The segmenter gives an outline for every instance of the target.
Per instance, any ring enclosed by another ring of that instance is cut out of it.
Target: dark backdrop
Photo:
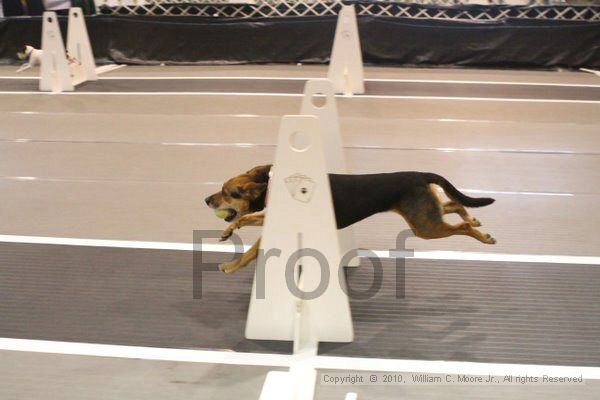
[[[336,16],[245,19],[226,18],[129,16],[119,17],[98,15],[85,17],[96,61],[141,64],[225,64],[248,63],[328,63],[336,22]],[[360,16],[358,22],[364,61],[368,63],[425,66],[434,65],[492,67],[600,67],[600,22],[508,19],[502,22],[466,22]],[[0,19],[0,63],[16,63],[15,53],[22,43],[40,47],[41,18],[37,17]],[[60,18],[63,37],[66,33],[66,18]]]

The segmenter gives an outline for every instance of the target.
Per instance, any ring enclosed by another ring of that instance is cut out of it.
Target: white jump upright
[[[301,107],[300,114],[305,115],[315,115],[319,120],[321,128],[320,130],[327,164],[327,171],[331,173],[343,174],[347,173],[339,124],[339,120],[334,88],[332,82],[327,79],[317,79],[307,81],[304,90],[304,95]],[[338,232],[342,255],[356,248],[355,243],[353,227],[348,227]],[[356,257],[349,261],[348,266],[359,266],[360,260]]]
[[[260,400],[312,400],[317,373],[306,361],[317,354],[318,341],[339,342],[351,342],[353,338],[353,327],[345,279],[341,265],[342,255],[338,237],[328,175],[328,167],[319,119],[315,115],[282,117],[276,154],[269,186],[269,205],[263,227],[261,243],[246,325],[245,336],[250,339],[283,340],[294,341],[294,356],[296,360],[288,373],[272,372],[267,376]]]
[[[349,342],[353,340],[353,332],[349,301],[345,291],[345,280],[339,272],[342,255],[340,250],[323,143],[321,136],[319,120],[314,116],[283,116],[281,125],[272,176],[269,185],[269,206],[262,231],[261,248],[267,252],[272,249],[280,250],[279,256],[265,257],[270,254],[259,254],[246,327],[246,337],[250,339],[295,340],[296,312],[299,306],[306,321],[310,339],[316,341]],[[322,288],[314,298],[300,297],[293,291],[299,287],[306,294]],[[286,279],[286,270],[295,272]],[[297,268],[301,264],[301,273]]]
[[[42,37],[42,57],[39,87],[40,91],[51,91],[56,92],[73,91],[75,86],[84,82],[97,80],[97,73],[105,72],[116,68],[118,66],[105,66],[97,70],[85,22],[84,14],[80,8],[69,8],[67,39],[67,52],[63,43],[60,29],[55,12],[47,12],[43,13]]]
[[[40,69],[39,91],[45,91],[61,92],[64,91],[73,91],[74,89],[65,52],[63,41],[55,12],[43,12],[42,35],[42,42],[41,40],[43,54]]]
[[[343,5],[339,14],[334,39],[328,72],[328,79],[333,82],[336,93],[349,96],[355,94],[361,94],[365,93],[363,66],[361,49],[355,10],[353,5]]]
[[[96,67],[84,18],[81,8],[70,8],[68,18],[67,49],[69,55],[72,59],[71,65],[71,69],[73,84],[76,85],[86,81],[93,81],[97,80]]]

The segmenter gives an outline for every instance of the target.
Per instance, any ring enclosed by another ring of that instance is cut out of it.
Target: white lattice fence
[[[513,5],[521,0],[492,0],[478,7],[469,7],[465,6],[484,0],[416,0],[409,3],[384,1],[361,2],[356,4],[358,15],[408,18],[417,19],[486,21],[499,21],[507,18],[547,20],[600,21],[600,7],[592,5],[584,6],[554,5],[533,5],[509,7],[503,6],[508,1]],[[191,16],[245,18],[337,15],[341,1],[301,0],[192,0],[183,1],[163,0],[96,0],[98,12],[102,14],[115,15]],[[522,0],[528,3],[546,3],[550,0]]]

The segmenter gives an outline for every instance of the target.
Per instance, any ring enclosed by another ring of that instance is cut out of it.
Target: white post
[[[71,58],[71,70],[73,78],[73,84],[76,85],[86,81],[93,81],[97,79],[95,62],[88,35],[83,12],[80,8],[69,8],[67,44],[68,53]]]
[[[349,301],[345,291],[345,276],[339,273],[341,257],[325,157],[318,118],[312,116],[285,116],[282,120],[273,171],[269,187],[269,206],[265,219],[260,247],[268,254],[259,254],[246,327],[246,337],[250,339],[295,340],[296,311],[300,302],[301,311],[306,320],[306,330],[311,341],[349,342],[353,340],[353,332]],[[298,289],[298,274],[301,280],[304,293]],[[268,251],[279,252],[277,257],[269,255]]]
[[[294,361],[288,373],[269,372],[259,400],[311,400],[314,394],[317,372],[310,362],[317,353],[318,341],[347,342],[353,341],[353,329],[349,301],[346,294],[345,277],[340,263],[342,258],[337,232],[328,174],[328,165],[320,120],[315,115],[284,116],[281,123],[276,154],[269,186],[269,207],[266,213],[245,332],[247,339],[294,340]]]
[[[259,400],[294,400],[294,385],[295,383],[292,375],[286,371],[270,371],[267,375],[260,395]]]
[[[321,127],[321,133],[327,165],[327,169],[329,173],[346,174],[347,170],[343,152],[343,146],[339,124],[339,119],[333,84],[330,80],[324,79],[308,80],[304,89],[304,94],[300,114],[305,115],[314,115],[318,117]],[[356,248],[353,227],[348,227],[338,232],[342,255]],[[360,263],[360,259],[356,257],[349,261],[347,266],[357,267]]]
[[[43,12],[42,37],[42,57],[39,86],[40,91],[50,91],[57,92],[74,90],[65,53],[65,50],[60,30],[55,12]]]
[[[360,42],[356,17],[355,10],[353,5],[343,5],[338,18],[328,73],[328,79],[333,82],[336,93],[349,96],[355,94],[361,94],[365,93],[363,66]]]

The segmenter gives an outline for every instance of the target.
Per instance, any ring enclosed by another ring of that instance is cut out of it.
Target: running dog
[[[24,45],[17,53],[17,57],[19,60],[26,61],[16,72],[20,72],[24,71],[29,68],[41,65],[42,56],[44,51],[35,48],[29,45]]]
[[[19,60],[26,61],[16,72],[19,73],[24,71],[32,67],[41,66],[42,59],[43,55],[43,50],[37,49],[29,45],[24,45],[17,53],[17,57]],[[71,55],[67,49],[65,55],[67,59],[68,64],[71,65],[76,64],[81,65],[81,62]]]
[[[411,172],[396,172],[365,175],[349,175],[329,174],[330,185],[335,213],[337,228],[342,229],[377,213],[391,211],[401,215],[407,222],[415,236],[425,239],[443,238],[454,235],[466,235],[486,244],[495,244],[497,240],[477,229],[481,224],[478,220],[469,215],[465,207],[480,207],[492,204],[495,200],[491,198],[472,198],[462,193],[447,180],[441,176],[433,173]],[[225,182],[220,192],[208,196],[205,201],[208,206],[222,214],[229,225],[222,233],[221,241],[228,239],[236,229],[246,226],[263,226],[271,165],[256,167]],[[260,243],[260,238],[250,249],[239,258],[218,266],[222,272],[230,274],[244,267],[256,258]],[[444,221],[442,215],[456,213],[462,218],[463,222],[453,225]],[[437,191],[439,185],[451,201],[443,202]]]

